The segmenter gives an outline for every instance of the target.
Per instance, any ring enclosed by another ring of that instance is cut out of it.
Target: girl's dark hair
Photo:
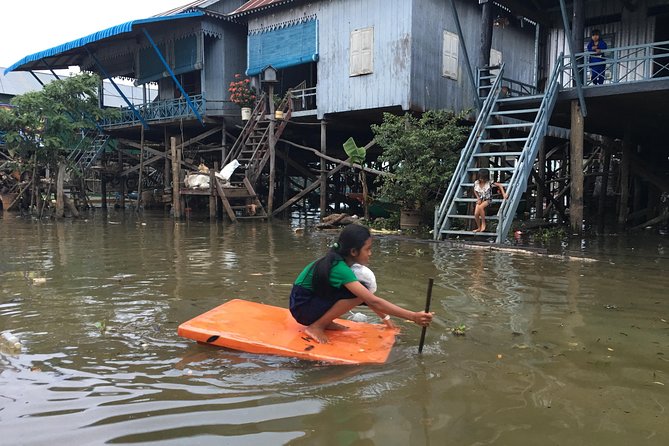
[[[340,233],[338,239],[324,256],[317,260],[313,266],[313,280],[312,284],[315,295],[330,297],[332,293],[332,288],[329,284],[330,271],[333,265],[337,261],[343,261],[345,257],[349,256],[353,249],[361,249],[367,240],[371,237],[371,233],[367,227],[357,224],[349,224]]]
[[[490,179],[490,174],[489,170],[485,168],[481,168],[478,172],[478,179],[481,179],[487,181]]]

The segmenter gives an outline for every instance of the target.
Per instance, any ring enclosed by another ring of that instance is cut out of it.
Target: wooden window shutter
[[[443,37],[442,72],[442,76],[456,80],[458,79],[458,60],[459,40],[458,35],[444,30]]]
[[[374,45],[373,38],[373,27],[351,31],[350,40],[350,76],[355,76],[373,73],[373,49]]]

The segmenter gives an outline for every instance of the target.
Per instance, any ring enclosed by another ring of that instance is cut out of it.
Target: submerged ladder
[[[557,98],[559,76],[563,57],[559,55],[544,94],[514,96],[502,93],[504,65],[494,75],[486,74],[479,76],[479,80],[488,81],[486,85],[479,84],[479,95],[486,98],[465,146],[461,152],[459,161],[440,206],[435,210],[434,239],[438,240],[445,236],[469,236],[493,239],[499,244],[506,239],[520,201],[527,187],[527,183]],[[490,181],[502,184],[508,195],[506,201],[494,195],[486,216],[486,232],[473,232],[469,226],[474,219],[473,210],[476,201],[473,188],[478,170],[484,167],[490,171]]]

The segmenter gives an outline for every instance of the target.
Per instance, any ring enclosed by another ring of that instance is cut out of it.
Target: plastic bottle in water
[[[4,347],[13,351],[21,351],[22,345],[18,337],[17,337],[10,332],[6,331],[1,333],[0,340]]]

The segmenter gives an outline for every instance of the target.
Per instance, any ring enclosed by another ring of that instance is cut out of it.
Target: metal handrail
[[[465,145],[461,152],[458,163],[449,183],[447,190],[437,211],[433,236],[435,240],[439,238],[441,231],[447,229],[448,219],[447,217],[448,211],[452,205],[460,183],[465,178],[471,156],[479,145],[478,142],[480,134],[483,132],[499,95],[504,67],[504,63],[499,67],[499,72],[493,83],[483,104],[473,128]],[[479,83],[481,77],[477,76]]]
[[[496,241],[499,245],[505,239],[511,225],[520,200],[521,195],[525,192],[529,175],[534,164],[541,139],[544,135],[547,128],[551,113],[557,99],[559,82],[563,61],[563,54],[560,54],[552,73],[542,101],[529,134],[522,151],[518,159],[513,173],[507,187],[508,193],[507,199],[503,200],[497,213],[499,220]]]
[[[592,57],[600,58],[591,52],[581,52],[575,54],[576,59],[582,62],[576,64],[577,71],[582,78],[584,85],[591,84],[590,73],[593,66],[603,64],[607,67],[605,69],[611,76],[606,80],[612,84],[644,81],[660,77],[659,73],[669,71],[669,63],[663,61],[669,56],[669,40],[644,44],[610,48],[603,51],[604,61],[591,62]],[[572,88],[573,73],[571,59],[567,56],[562,56],[562,70],[560,74],[560,84],[562,88]],[[655,50],[660,50],[665,52],[654,54]]]
[[[162,100],[135,106],[135,110],[129,107],[120,107],[118,117],[104,119],[101,124],[102,127],[108,127],[120,125],[137,124],[141,122],[136,113],[147,121],[152,121],[179,118],[192,117],[197,117],[184,97],[176,99]],[[204,94],[190,96],[191,101],[197,112],[201,114],[205,112],[206,108],[206,100]]]

